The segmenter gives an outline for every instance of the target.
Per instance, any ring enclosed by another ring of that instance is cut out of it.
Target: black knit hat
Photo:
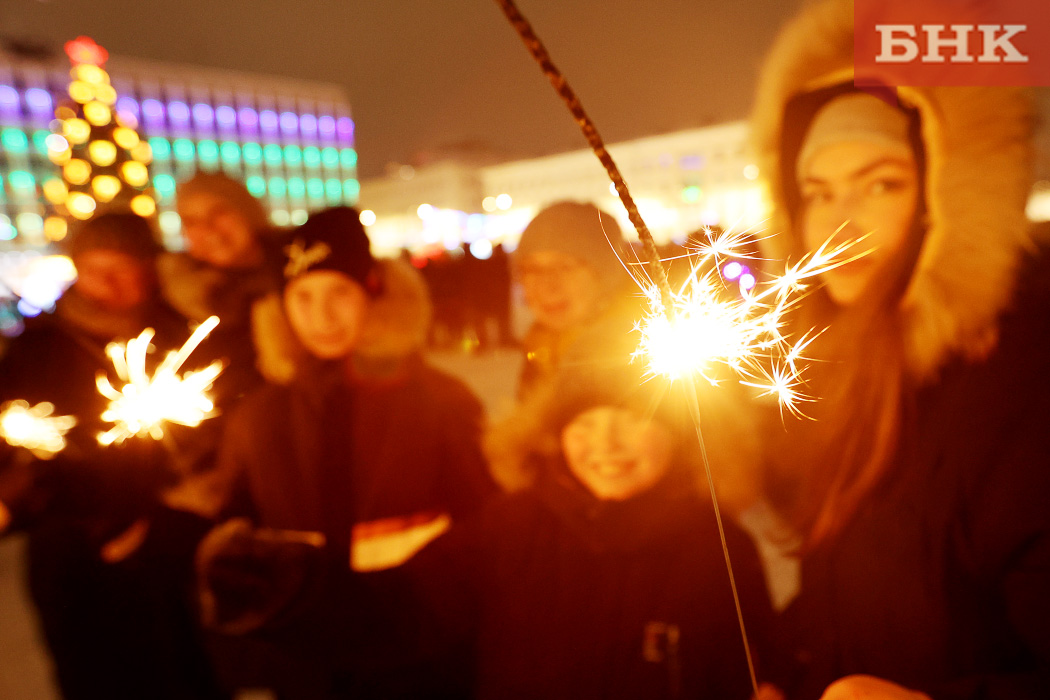
[[[118,251],[143,260],[151,261],[162,251],[149,221],[132,213],[105,213],[79,224],[73,231],[65,246],[66,253],[72,258],[91,250],[102,249]]]
[[[370,250],[369,241],[356,209],[349,207],[336,207],[320,211],[310,216],[306,222],[293,231],[290,244],[284,248],[285,260],[283,275],[285,284],[309,272],[327,270],[343,273],[358,283],[374,296],[378,291],[375,272],[376,264]]]

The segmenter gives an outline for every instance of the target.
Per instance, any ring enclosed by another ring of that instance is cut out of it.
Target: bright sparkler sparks
[[[214,405],[206,393],[223,370],[223,363],[219,359],[198,372],[189,371],[180,377],[178,371],[192,352],[220,321],[214,315],[198,326],[182,348],[168,353],[150,378],[145,368],[146,357],[154,331],[148,328],[126,344],[111,343],[106,349],[118,376],[125,384],[118,392],[103,373],[96,378],[97,389],[111,402],[101,416],[104,421],[115,423],[113,427],[97,436],[101,445],[123,442],[128,437],[148,435],[157,441],[164,436],[163,426],[167,422],[194,427],[213,415]]]
[[[639,282],[649,302],[649,314],[637,325],[642,337],[634,357],[646,357],[651,373],[675,380],[699,375],[712,384],[718,383],[712,372],[719,365],[728,367],[744,385],[759,389],[763,395],[776,397],[785,410],[801,416],[799,404],[809,399],[799,389],[806,349],[817,335],[812,332],[795,339],[784,336],[785,316],[799,301],[808,288],[810,279],[866,255],[868,251],[847,255],[857,240],[832,245],[829,238],[820,248],[785,270],[784,274],[749,290],[743,289],[739,298],[727,298],[720,273],[726,258],[747,257],[744,247],[747,240],[745,234],[726,231],[713,236],[697,248],[695,261],[688,279],[677,291],[672,290],[670,310],[665,306],[659,288],[650,281]]]
[[[55,406],[48,402],[42,402],[32,406],[24,400],[16,400],[5,403],[0,412],[0,435],[10,445],[29,449],[34,456],[40,459],[51,459],[63,450],[66,445],[65,435],[77,422],[74,416],[53,416]]]

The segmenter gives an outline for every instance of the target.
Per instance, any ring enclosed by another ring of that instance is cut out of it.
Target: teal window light
[[[259,144],[253,142],[249,142],[242,145],[242,153],[245,163],[252,165],[256,165],[262,162],[263,156],[262,149]]]
[[[199,161],[206,163],[215,163],[219,158],[219,149],[217,144],[211,140],[203,140],[197,143],[197,150]]]
[[[306,195],[306,184],[302,178],[294,177],[288,180],[287,187],[288,197],[295,199],[303,199]]]
[[[26,135],[23,131],[12,128],[8,128],[0,132],[0,142],[7,151],[14,153],[25,153],[28,149],[28,139]]]
[[[268,144],[263,149],[263,156],[266,163],[273,166],[280,165],[283,161],[283,156],[281,146],[274,144]]]
[[[171,145],[166,138],[159,137],[153,137],[148,139],[148,143],[151,149],[154,160],[169,160],[171,156],[172,150]]]
[[[287,188],[286,183],[284,179],[279,177],[273,177],[269,179],[268,186],[269,194],[274,197],[282,198],[286,196]]]
[[[230,164],[238,164],[241,158],[241,150],[239,145],[234,142],[228,141],[221,144],[220,149],[220,155],[223,162]]]
[[[327,167],[337,167],[339,163],[339,151],[333,147],[326,147],[321,152],[321,157],[323,164]]]
[[[343,181],[343,189],[346,202],[350,204],[356,204],[358,200],[360,192],[360,185],[357,179],[347,179]]]
[[[181,138],[172,141],[172,151],[176,160],[182,162],[188,162],[193,160],[195,152],[194,144],[188,139]]]
[[[245,184],[247,189],[253,196],[260,197],[264,197],[267,191],[265,178],[258,176],[251,176],[246,179]]]

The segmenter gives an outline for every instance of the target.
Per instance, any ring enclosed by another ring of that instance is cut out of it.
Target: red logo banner
[[[854,44],[855,84],[859,87],[875,85],[901,86],[905,85],[934,86],[1050,85],[1050,0],[854,0]]]

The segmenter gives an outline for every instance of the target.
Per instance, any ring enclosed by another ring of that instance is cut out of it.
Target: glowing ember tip
[[[96,378],[98,391],[111,402],[101,416],[104,421],[115,423],[112,428],[98,436],[99,444],[106,445],[122,442],[130,437],[148,435],[154,439],[163,438],[165,422],[194,427],[213,415],[214,405],[206,393],[223,370],[223,363],[217,360],[200,371],[188,371],[180,377],[179,370],[191,353],[219,322],[218,317],[211,317],[199,326],[179,351],[168,352],[151,377],[146,370],[146,360],[154,330],[147,329],[126,344],[111,344],[106,350],[113,363],[117,376],[125,383],[118,392],[103,373]]]
[[[51,459],[63,450],[66,445],[65,435],[76,423],[76,418],[72,416],[53,416],[55,406],[47,401],[31,406],[27,401],[15,400],[4,404],[0,409],[0,436],[10,445],[29,449],[38,459]]]

